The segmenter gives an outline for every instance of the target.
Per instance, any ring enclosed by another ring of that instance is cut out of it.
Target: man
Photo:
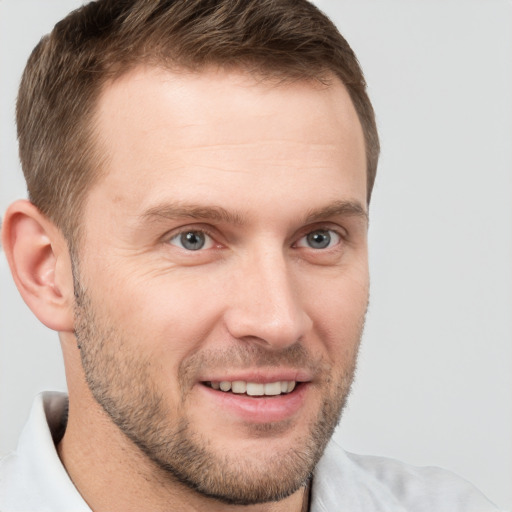
[[[23,76],[17,107],[20,153],[31,200],[13,203],[4,216],[3,243],[15,281],[26,303],[44,324],[60,333],[70,398],[48,394],[37,401],[17,451],[0,465],[0,510],[451,510],[494,510],[491,504],[468,484],[439,470],[412,468],[395,462],[347,455],[329,440],[338,422],[352,381],[368,298],[367,238],[368,206],[376,170],[379,147],[373,112],[355,56],[331,23],[306,1],[204,1],[160,2],[107,0],[88,4],[63,20],[34,50]]]

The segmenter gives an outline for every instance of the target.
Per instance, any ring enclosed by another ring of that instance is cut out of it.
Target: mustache
[[[254,342],[244,341],[238,343],[227,349],[217,350],[208,349],[194,354],[181,363],[179,370],[179,381],[183,389],[193,382],[199,373],[204,370],[224,368],[239,370],[253,368],[272,368],[281,366],[307,370],[316,376],[326,373],[330,367],[327,363],[320,358],[316,357],[299,342],[289,346],[282,350],[269,349]]]

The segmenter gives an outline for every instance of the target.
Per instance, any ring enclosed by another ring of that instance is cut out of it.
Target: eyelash
[[[167,243],[171,244],[172,240],[179,239],[182,235],[190,233],[201,233],[205,235],[210,239],[213,246],[217,245],[216,244],[215,237],[210,230],[203,226],[195,227],[184,228],[175,233],[166,236]],[[207,249],[200,248],[195,251],[193,250],[188,250],[183,247],[178,247],[188,252],[199,252]]]
[[[326,250],[333,249],[340,244],[343,239],[344,239],[342,235],[337,230],[330,228],[317,228],[312,230],[311,230],[306,233],[300,237],[294,245],[296,247],[300,247],[309,248],[315,250]],[[316,248],[309,246],[298,245],[301,241],[307,239],[311,235],[320,233],[324,233],[329,234],[329,246],[334,234],[337,239],[332,247],[324,247]]]
[[[292,245],[292,247],[299,248],[310,249],[314,251],[324,251],[335,250],[345,239],[346,241],[347,234],[340,229],[335,229],[331,226],[320,225],[318,226],[310,227],[298,237],[296,241]],[[189,253],[200,252],[214,248],[216,244],[219,246],[212,231],[205,226],[192,226],[190,227],[181,229],[177,232],[165,237],[166,243],[173,245]],[[202,246],[195,250],[186,248],[181,245],[173,244],[171,242],[188,233],[200,233],[206,235],[210,240],[210,244],[214,247],[207,247],[205,248]],[[319,248],[308,246],[298,245],[301,241],[310,235],[321,232],[330,233],[332,238],[333,233],[337,239],[335,244],[331,247]]]

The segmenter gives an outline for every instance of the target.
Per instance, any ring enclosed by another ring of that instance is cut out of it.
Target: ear
[[[73,308],[74,300],[71,261],[66,241],[61,231],[32,204],[26,200],[19,200],[12,204],[5,213],[2,230],[2,242],[14,281],[24,301],[40,321],[48,327],[57,331],[73,331]]]

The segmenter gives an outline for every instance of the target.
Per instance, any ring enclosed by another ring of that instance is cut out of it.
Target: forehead
[[[273,181],[281,187],[287,182],[305,190],[321,181],[325,189],[332,178],[341,189],[336,193],[365,198],[366,188],[364,139],[360,123],[347,91],[340,81],[334,77],[330,86],[312,82],[272,83],[259,80],[247,73],[236,71],[208,70],[200,73],[174,72],[158,68],[140,67],[107,85],[100,98],[96,119],[96,130],[102,149],[107,155],[107,166],[96,188],[109,195],[109,199],[121,205],[131,203],[149,208],[154,201],[165,201],[167,195],[213,196],[225,190],[228,196],[234,189],[250,191],[252,199],[257,200],[256,191]]]

